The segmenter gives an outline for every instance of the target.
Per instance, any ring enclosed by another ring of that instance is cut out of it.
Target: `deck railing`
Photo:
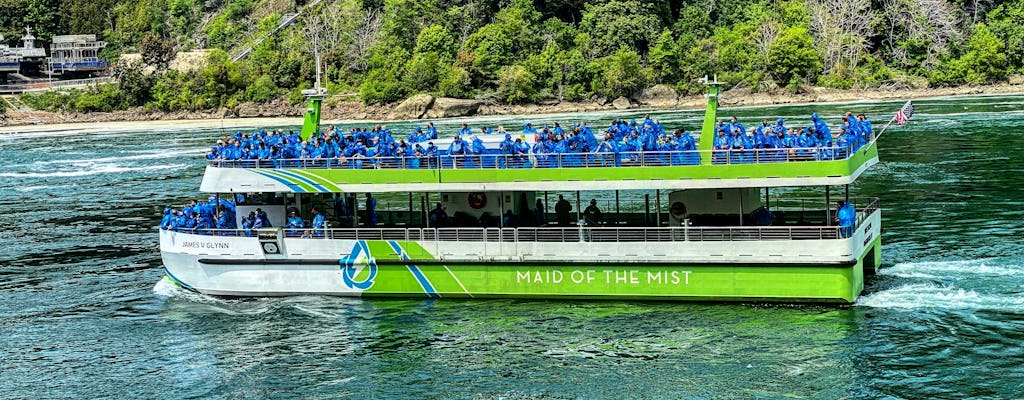
[[[317,239],[364,240],[435,241],[474,242],[609,242],[746,241],[811,240],[843,239],[843,228],[838,226],[743,226],[721,227],[634,227],[579,226],[573,227],[471,228],[328,228],[324,229],[306,228],[273,228],[269,230],[281,229],[285,237]],[[234,236],[257,237],[257,230],[194,229],[176,228],[177,232],[216,236]],[[860,228],[867,219],[879,210],[879,200],[875,198],[855,198],[858,203],[866,205],[858,210],[855,228]]]
[[[275,159],[209,160],[211,166],[225,168],[291,168],[314,169],[409,169],[416,170],[433,169],[456,170],[560,168],[644,167],[700,165],[702,159],[710,159],[713,165],[758,164],[811,161],[826,161],[846,159],[858,149],[851,147],[835,147],[819,148],[802,148],[726,150],[661,151],[570,153],[533,153],[521,155],[497,154],[388,157],[345,157],[306,159]]]
[[[425,241],[466,242],[556,242],[679,242],[683,241],[702,242],[737,241],[815,240],[840,239],[840,227],[830,226],[805,226],[779,227],[769,226],[747,227],[677,227],[645,228],[588,227],[582,226],[567,228],[364,228],[295,229],[281,228],[286,237],[317,239]],[[256,237],[256,230],[186,229],[179,228],[175,231],[213,236],[239,236]]]

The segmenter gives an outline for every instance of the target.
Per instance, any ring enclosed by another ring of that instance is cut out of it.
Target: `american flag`
[[[914,107],[911,101],[909,101],[896,112],[894,119],[899,125],[903,125],[913,116],[914,112]]]

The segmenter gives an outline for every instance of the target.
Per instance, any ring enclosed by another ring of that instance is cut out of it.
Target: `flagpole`
[[[874,136],[873,140],[863,147],[865,154],[873,144],[874,145],[891,124],[896,120],[896,115],[894,115],[879,132],[878,134]],[[900,110],[902,110],[902,106],[901,108]],[[906,107],[906,105],[903,106]]]

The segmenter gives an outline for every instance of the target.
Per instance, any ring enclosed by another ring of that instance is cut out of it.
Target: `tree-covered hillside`
[[[123,52],[138,52],[159,72],[147,76],[139,66],[120,66],[121,85],[90,93],[36,96],[32,101],[39,106],[90,111],[140,106],[170,110],[232,107],[242,102],[263,102],[282,97],[298,102],[298,89],[311,87],[314,71],[310,38],[318,36],[326,67],[326,82],[332,93],[355,93],[366,103],[390,103],[420,92],[521,104],[548,99],[580,100],[596,96],[629,96],[653,84],[667,84],[684,93],[699,93],[696,78],[713,73],[730,86],[756,91],[803,91],[807,84],[834,88],[915,87],[992,83],[1004,80],[1024,68],[1024,0],[698,0],[694,1],[584,0],[325,0],[307,9],[297,24],[261,44],[246,59],[233,63],[228,57],[278,25],[283,14],[297,12],[307,1],[281,0],[8,0],[0,4],[0,27],[8,42],[15,43],[24,24],[34,26],[43,42],[56,33],[100,33],[111,44],[106,53],[112,58]],[[209,66],[189,72],[164,71],[172,51],[213,47]]]

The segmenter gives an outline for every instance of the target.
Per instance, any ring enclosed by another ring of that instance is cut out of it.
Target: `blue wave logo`
[[[365,241],[358,240],[349,255],[339,261],[344,283],[350,288],[366,290],[372,287],[377,273],[377,266],[375,261],[371,254]],[[368,274],[366,278],[362,280],[356,280],[356,276],[364,269],[368,269]]]

